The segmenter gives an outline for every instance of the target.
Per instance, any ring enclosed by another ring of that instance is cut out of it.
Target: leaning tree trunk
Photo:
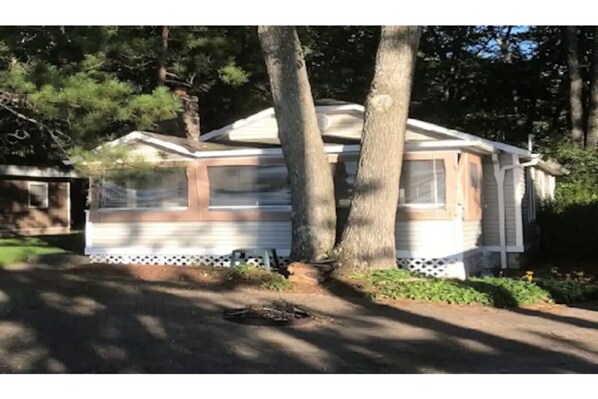
[[[588,120],[587,129],[587,133],[586,148],[592,150],[598,148],[598,27],[594,27],[594,33],[592,49],[593,54],[592,55],[593,60],[592,65],[591,82]]]
[[[340,276],[358,272],[396,267],[395,226],[406,125],[408,114],[412,82],[421,28],[412,26],[399,26],[397,27],[383,27],[377,55],[374,78],[366,101],[364,126],[358,167],[348,220],[339,244],[335,250],[337,260],[335,273]]]
[[[570,137],[574,144],[583,147],[584,134],[583,129],[583,83],[580,71],[578,49],[577,26],[569,26],[566,28],[567,36],[567,61],[569,76],[569,92],[570,114],[570,122],[571,128],[570,133]]]
[[[314,104],[302,51],[295,27],[271,26],[259,26],[258,33],[269,76],[280,140],[289,176],[292,198],[292,232],[291,259],[309,261],[325,258],[333,248],[335,239],[336,214],[332,173],[324,148],[322,137],[318,126]]]

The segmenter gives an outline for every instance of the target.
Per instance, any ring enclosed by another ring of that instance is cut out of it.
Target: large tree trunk
[[[399,26],[397,27],[383,27],[376,60],[375,75],[366,101],[365,118],[358,168],[348,220],[340,242],[334,252],[337,258],[336,271],[337,275],[346,275],[351,273],[396,267],[395,229],[397,208],[399,196],[399,185],[412,82],[421,28],[412,26]]]
[[[289,176],[292,198],[292,234],[291,259],[310,261],[327,257],[334,246],[335,238],[336,214],[332,173],[324,148],[323,140],[318,126],[314,104],[302,51],[298,37],[294,27],[271,26],[259,26],[258,33],[269,76],[280,140]]]
[[[578,51],[578,34],[576,26],[566,26],[567,38],[567,60],[569,75],[569,92],[570,114],[570,139],[578,146],[583,147],[583,141],[584,137],[583,128],[583,83],[580,71]]]
[[[592,65],[590,94],[589,103],[589,109],[587,129],[587,133],[586,148],[592,150],[598,148],[598,27],[594,27],[594,33],[592,49],[592,56],[593,60]]]

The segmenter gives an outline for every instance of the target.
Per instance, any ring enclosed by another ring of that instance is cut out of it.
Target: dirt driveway
[[[170,283],[144,281],[110,274],[78,273],[56,270],[6,271],[0,270],[0,372],[42,372],[100,373],[113,372],[183,373],[304,373],[308,372],[385,373],[451,372],[456,373],[598,373],[598,307],[589,303],[588,309],[552,307],[540,309],[499,310],[477,307],[443,306],[413,303],[377,304],[339,289],[329,293],[309,294],[282,294],[260,291],[227,290],[217,286],[185,287]],[[319,321],[309,326],[293,328],[278,328],[237,325],[221,319],[222,308],[272,300],[280,297],[295,302],[319,314]]]

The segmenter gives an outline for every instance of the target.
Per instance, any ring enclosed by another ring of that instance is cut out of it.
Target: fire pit
[[[308,312],[293,304],[285,301],[275,301],[270,304],[264,305],[254,305],[244,308],[228,309],[224,311],[223,315],[224,319],[241,324],[282,327],[287,326],[297,326],[306,324],[312,320],[312,315]]]

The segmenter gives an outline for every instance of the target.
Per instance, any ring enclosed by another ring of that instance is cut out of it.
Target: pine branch
[[[57,129],[53,129],[43,123],[25,115],[2,102],[0,102],[0,108],[1,108],[10,113],[19,119],[26,121],[35,125],[41,129],[49,133],[51,138],[54,142],[62,151],[66,153],[66,146],[71,142],[70,137],[61,131]],[[7,94],[3,92],[0,94],[4,95]]]

